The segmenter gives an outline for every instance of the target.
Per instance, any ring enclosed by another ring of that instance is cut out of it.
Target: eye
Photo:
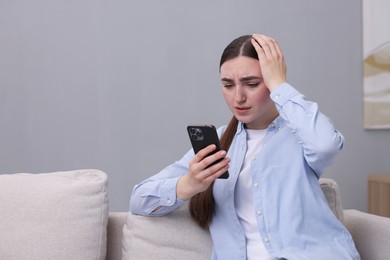
[[[223,87],[229,89],[233,87],[235,85],[231,84],[223,84]]]
[[[259,86],[261,84],[258,82],[254,82],[256,83],[248,83],[247,86],[251,88],[254,88]]]

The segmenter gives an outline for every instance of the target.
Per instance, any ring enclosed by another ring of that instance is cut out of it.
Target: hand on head
[[[260,66],[265,84],[270,91],[271,91],[278,87],[282,83],[286,82],[286,65],[284,60],[284,56],[276,40],[267,36],[259,34],[253,34],[252,37],[251,42],[255,49],[258,55],[259,59]]]

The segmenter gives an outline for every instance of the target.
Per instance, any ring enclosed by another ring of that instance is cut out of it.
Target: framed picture
[[[390,17],[389,13],[390,9],[390,1],[386,0],[363,0],[363,47],[364,69],[364,90],[363,94],[364,104],[364,127],[367,129],[390,129],[390,28]]]

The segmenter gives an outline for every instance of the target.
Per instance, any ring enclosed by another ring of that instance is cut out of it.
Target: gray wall
[[[352,0],[338,1],[316,1],[308,0],[286,1],[221,1],[110,1],[90,0],[66,1],[52,0],[20,1],[0,0],[0,173],[29,172],[33,173],[86,168],[98,168],[109,174],[110,207],[112,211],[124,211],[128,209],[129,196],[133,185],[181,157],[190,147],[185,128],[189,123],[211,123],[219,126],[226,123],[231,116],[220,93],[218,75],[219,55],[228,42],[239,35],[257,32],[268,34],[278,39],[285,53],[289,81],[310,99],[318,102],[322,111],[331,117],[346,138],[345,150],[333,166],[328,169],[325,176],[335,178],[342,188],[343,203],[346,208],[367,209],[367,175],[371,172],[390,172],[389,147],[390,131],[368,131],[363,129],[362,100],[362,30],[361,1]]]

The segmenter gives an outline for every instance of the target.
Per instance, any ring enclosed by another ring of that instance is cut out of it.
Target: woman
[[[306,100],[304,96],[286,82],[286,68],[283,55],[277,42],[273,39],[264,35],[255,34],[237,38],[226,47],[220,60],[220,74],[224,99],[234,115],[228,126],[219,129],[223,151],[207,156],[216,146],[210,145],[195,155],[191,149],[182,159],[134,187],[130,205],[132,213],[150,216],[166,215],[190,199],[189,207],[192,217],[202,227],[208,227],[212,236],[213,248],[212,259],[306,259],[310,260],[329,259],[361,259],[347,230],[336,218],[329,208],[317,180],[326,167],[331,164],[342,148],[344,139],[326,116],[319,112],[317,104]],[[228,169],[231,176],[226,180],[216,179]],[[222,157],[220,162],[210,167],[206,167]]]

